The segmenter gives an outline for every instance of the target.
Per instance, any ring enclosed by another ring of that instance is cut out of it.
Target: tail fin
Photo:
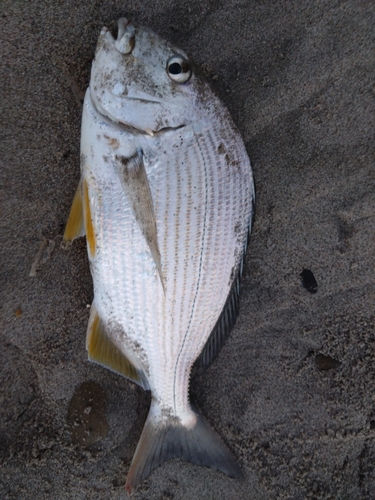
[[[218,436],[200,415],[195,414],[195,424],[190,427],[183,426],[178,418],[162,416],[156,402],[152,400],[150,411],[129,470],[126,483],[126,489],[129,494],[146,478],[150,475],[152,471],[168,460],[175,458],[179,458],[197,465],[206,466],[224,473],[231,477],[236,478],[242,477],[242,472],[232,455]]]

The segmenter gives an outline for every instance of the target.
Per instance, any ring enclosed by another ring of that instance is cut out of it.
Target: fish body
[[[127,478],[127,490],[131,491],[155,468],[166,460],[176,457],[220,470],[231,476],[239,476],[240,469],[220,439],[189,403],[189,376],[196,359],[204,367],[210,363],[235,321],[238,311],[239,282],[251,224],[254,189],[250,162],[241,138],[228,112],[204,81],[196,75],[186,55],[148,29],[137,27],[120,18],[117,40],[104,27],[100,35],[83,109],[81,143],[81,177],[65,233],[66,241],[86,233],[94,291],[87,336],[89,358],[133,380],[152,393],[151,408]]]

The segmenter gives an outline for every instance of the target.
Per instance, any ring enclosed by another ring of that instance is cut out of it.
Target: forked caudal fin
[[[151,407],[127,476],[126,489],[129,495],[145,479],[150,475],[152,471],[168,460],[175,458],[179,458],[197,465],[209,467],[222,472],[233,478],[242,478],[242,472],[235,459],[218,436],[200,414],[195,413],[194,425],[187,427],[183,425],[180,420],[175,417],[162,415],[156,402],[152,400]]]

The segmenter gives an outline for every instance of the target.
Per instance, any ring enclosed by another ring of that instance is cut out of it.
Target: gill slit
[[[199,137],[194,134],[197,140],[197,144],[202,160],[204,170],[205,192],[203,227],[202,242],[201,249],[199,267],[197,284],[188,325],[184,336],[182,342],[180,350],[178,354],[174,370],[173,389],[173,400],[174,412],[176,415],[176,376],[180,358],[186,342],[187,338],[191,325],[195,310],[195,306],[198,294],[201,278],[201,274],[203,262],[203,250],[205,246],[206,231],[207,217],[208,193],[208,189],[207,170],[206,166],[205,157],[202,151],[201,146],[199,141]]]

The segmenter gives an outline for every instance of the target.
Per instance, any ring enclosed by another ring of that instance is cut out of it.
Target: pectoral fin
[[[106,334],[102,321],[100,319],[94,304],[92,304],[87,332],[86,344],[86,348],[88,352],[88,359],[101,365],[135,382],[146,390],[150,389],[148,383],[143,371],[137,369],[131,362],[115,345]]]
[[[85,228],[83,214],[82,187],[82,183],[80,181],[76,190],[70,212],[68,220],[66,226],[63,239],[65,241],[70,242],[77,238],[85,235]]]
[[[161,263],[161,257],[158,244],[156,220],[154,210],[152,196],[145,169],[142,151],[138,150],[134,155],[129,158],[122,156],[116,156],[116,160],[120,163],[119,168],[121,179],[125,193],[130,201],[134,215],[143,234],[146,240],[158,271],[161,283],[164,291],[164,281]]]

